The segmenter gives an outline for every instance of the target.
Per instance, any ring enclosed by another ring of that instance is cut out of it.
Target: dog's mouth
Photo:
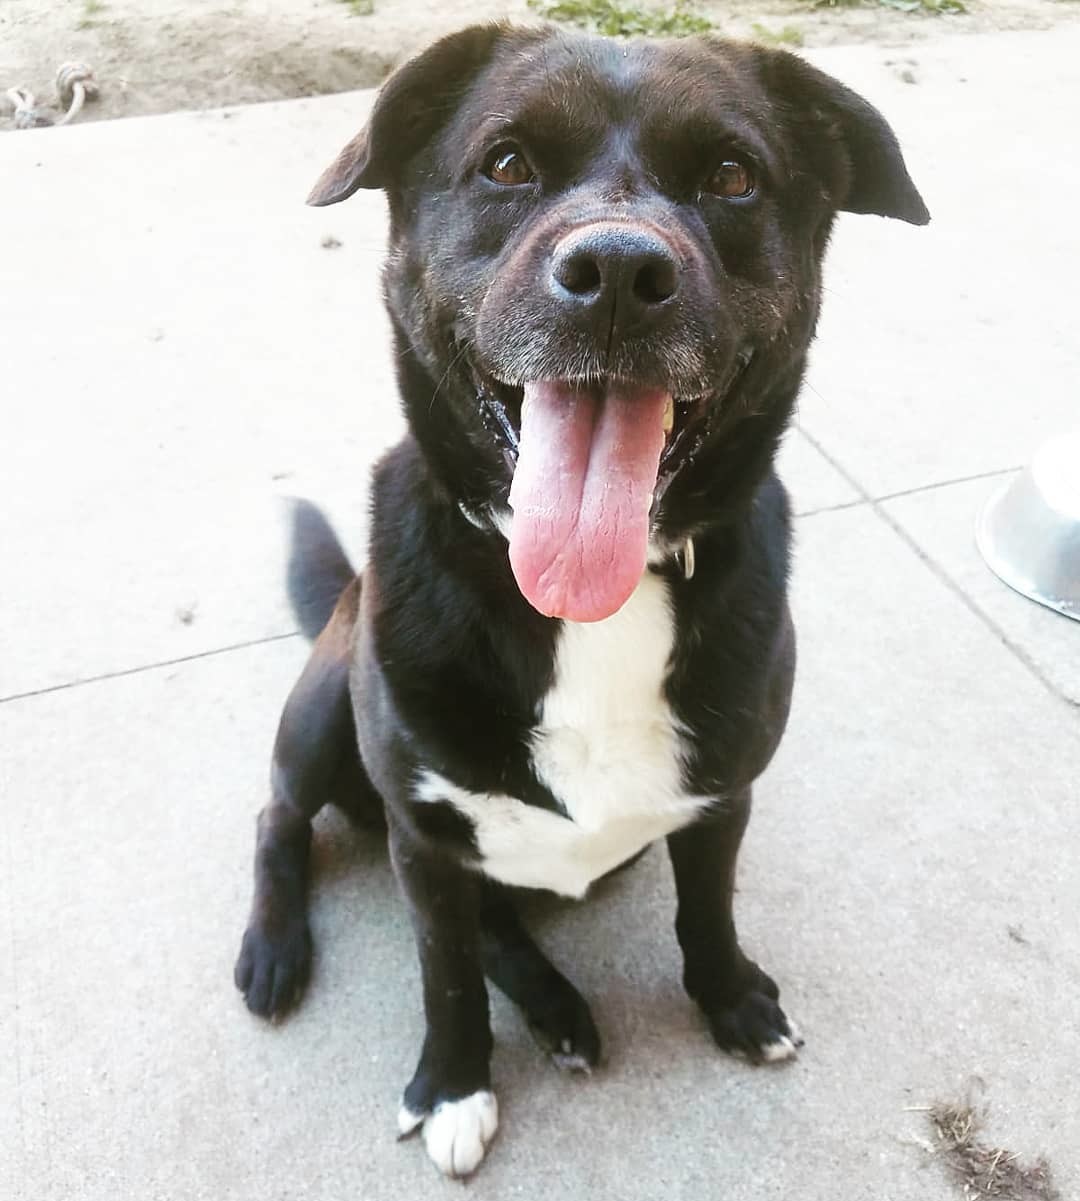
[[[718,396],[715,391],[680,397],[664,386],[617,379],[526,381],[518,387],[474,370],[474,380],[485,424],[499,443],[514,475],[508,501],[513,512],[510,533],[510,561],[519,589],[532,606],[546,615],[584,622],[601,620],[615,613],[631,595],[645,570],[652,518],[667,485],[704,439]]]
[[[659,463],[656,499],[684,461],[691,455],[704,432],[711,404],[717,395],[713,390],[683,397],[667,393],[663,420],[664,442]],[[498,441],[512,469],[517,463],[527,385],[517,386],[503,382],[474,368],[473,378],[485,425]],[[578,388],[599,395],[605,393],[612,384],[603,380],[575,381],[562,381],[567,388]]]

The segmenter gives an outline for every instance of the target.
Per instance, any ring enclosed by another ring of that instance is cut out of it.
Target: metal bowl
[[[994,573],[1019,593],[1076,620],[1080,620],[1080,430],[1052,440],[1040,448],[1029,466],[989,499],[976,524],[976,541],[981,554]]]

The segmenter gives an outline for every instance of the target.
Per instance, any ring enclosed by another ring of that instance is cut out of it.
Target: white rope
[[[16,129],[34,128],[51,124],[52,120],[47,114],[37,109],[34,96],[27,88],[10,88],[5,93],[5,97],[10,103],[13,109],[12,121]]]
[[[58,70],[56,80],[57,93],[62,107],[66,107],[67,111],[55,124],[64,125],[71,121],[78,115],[87,99],[92,100],[98,97],[98,87],[91,68],[86,63],[70,62],[62,65]]]
[[[61,65],[57,72],[56,85],[58,100],[62,115],[56,118],[46,108],[37,106],[33,93],[23,87],[11,87],[3,94],[12,111],[12,122],[15,129],[37,128],[52,125],[64,125],[74,120],[80,113],[86,101],[96,99],[98,95],[98,86],[90,67],[84,63],[70,62]]]

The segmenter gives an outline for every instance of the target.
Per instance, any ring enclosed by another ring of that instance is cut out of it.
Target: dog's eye
[[[484,169],[484,174],[495,183],[506,186],[518,186],[534,182],[535,176],[532,167],[521,151],[513,145],[503,144],[495,149],[489,156]]]
[[[755,191],[755,180],[749,168],[743,163],[733,160],[726,160],[718,166],[705,182],[704,191],[716,196],[731,199],[746,198]]]

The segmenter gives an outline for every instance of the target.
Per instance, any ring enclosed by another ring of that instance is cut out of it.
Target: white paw
[[[403,1106],[398,1113],[398,1133],[403,1137],[411,1133],[422,1123],[424,1140],[429,1156],[442,1173],[451,1177],[465,1177],[475,1171],[482,1161],[498,1126],[498,1109],[495,1094],[484,1089],[457,1101],[442,1102],[428,1115],[414,1113]]]

